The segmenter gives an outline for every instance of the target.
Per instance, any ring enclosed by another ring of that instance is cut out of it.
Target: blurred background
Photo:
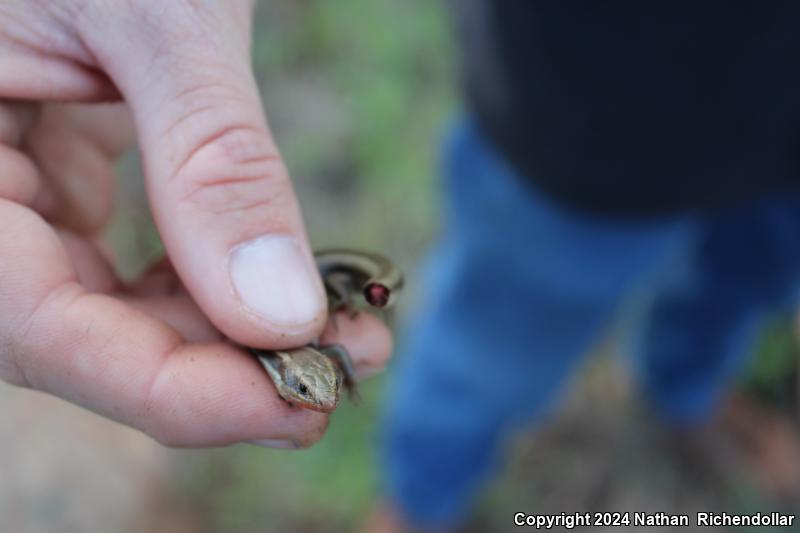
[[[350,245],[384,251],[408,273],[408,288],[398,314],[399,323],[415,303],[416,264],[437,233],[436,161],[440,135],[458,106],[455,56],[444,5],[426,0],[262,0],[256,18],[254,63],[271,126],[292,173],[313,245]],[[218,450],[167,450],[142,435],[44,395],[0,385],[0,532],[243,532],[259,531],[306,532],[355,530],[369,512],[381,490],[376,447],[383,381],[378,377],[363,388],[364,401],[358,408],[345,403],[334,415],[326,438],[311,450],[291,454],[244,445]],[[477,531],[511,531],[513,512],[638,511],[690,512],[699,511],[755,512],[800,507],[800,500],[775,501],[785,477],[800,465],[785,462],[780,451],[791,440],[780,420],[798,420],[797,354],[793,317],[786,317],[764,332],[759,356],[741,382],[739,396],[748,400],[730,407],[751,418],[753,427],[719,430],[704,446],[718,446],[721,466],[695,461],[639,409],[623,367],[619,364],[613,331],[569,389],[560,407],[536,434],[521,430],[502,473],[481,500],[469,527]],[[123,273],[132,277],[162,252],[148,213],[134,153],[121,166],[118,215],[108,235],[117,252]],[[770,437],[765,442],[748,442],[750,429],[758,427]]]

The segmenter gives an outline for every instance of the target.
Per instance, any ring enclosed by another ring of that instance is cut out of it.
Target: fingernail
[[[249,444],[262,447],[276,449],[298,449],[298,447],[293,441],[289,440],[271,439],[266,440],[250,441]]]
[[[324,299],[318,279],[316,268],[310,265],[296,239],[285,235],[267,235],[247,242],[236,247],[231,251],[230,273],[234,288],[242,302],[250,311],[277,325],[303,325],[312,321],[324,312]]]

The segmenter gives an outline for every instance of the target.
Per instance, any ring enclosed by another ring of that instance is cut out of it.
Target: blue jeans
[[[796,196],[758,200],[736,208],[639,220],[584,214],[560,207],[523,180],[488,146],[475,126],[466,120],[455,128],[445,150],[443,233],[429,260],[420,305],[402,339],[389,397],[383,453],[388,495],[407,517],[421,525],[453,523],[462,515],[499,458],[499,451],[512,430],[536,422],[549,408],[566,379],[621,309],[631,309],[631,364],[648,404],[670,424],[694,424],[711,415],[725,386],[741,367],[765,314],[795,303],[800,267],[800,199]]]

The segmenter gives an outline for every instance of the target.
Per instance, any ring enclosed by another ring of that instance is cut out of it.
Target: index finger
[[[196,447],[225,445],[238,442],[273,439],[290,440],[305,446],[321,438],[328,420],[320,413],[291,408],[280,399],[265,374],[252,359],[239,350],[224,343],[186,344],[176,331],[164,323],[110,296],[88,292],[81,286],[57,237],[46,223],[28,208],[0,199],[0,258],[0,343],[6,347],[0,354],[0,369],[9,379],[58,396],[98,413],[141,430],[167,445]]]

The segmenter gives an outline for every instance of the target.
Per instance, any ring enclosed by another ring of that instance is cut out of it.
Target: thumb
[[[96,14],[105,30],[85,32],[84,38],[133,110],[146,171],[149,198],[155,219],[169,255],[182,280],[205,313],[222,332],[242,343],[266,347],[285,347],[305,342],[320,334],[326,315],[324,292],[307,240],[298,205],[285,167],[267,126],[250,64],[250,2],[147,2],[124,3],[132,12],[120,14],[117,3],[107,3],[109,12]]]

